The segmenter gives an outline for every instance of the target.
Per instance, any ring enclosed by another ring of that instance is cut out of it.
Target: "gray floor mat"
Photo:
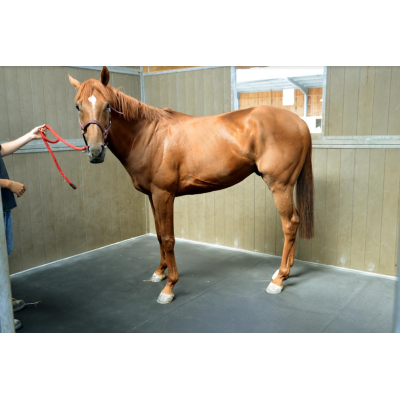
[[[143,282],[149,279],[159,263],[159,247],[155,236],[146,236],[57,262],[53,264],[12,276],[13,297],[22,298],[27,302],[42,301],[36,307],[28,306],[16,314],[24,326],[17,333],[32,332],[391,332],[393,328],[394,305],[396,281],[385,278],[372,276],[296,261],[290,277],[284,284],[285,290],[279,295],[266,294],[265,290],[273,274],[279,265],[280,259],[260,254],[243,252],[177,240],[176,255],[180,279],[174,290],[175,298],[170,305],[159,305],[156,300],[165,283]]]

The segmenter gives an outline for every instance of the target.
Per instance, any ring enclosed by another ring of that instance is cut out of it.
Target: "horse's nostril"
[[[100,144],[93,144],[89,147],[88,148],[88,155],[95,158],[104,157],[105,153],[105,146],[99,143]]]

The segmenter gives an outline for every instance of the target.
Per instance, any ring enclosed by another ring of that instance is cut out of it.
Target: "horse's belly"
[[[235,165],[226,165],[221,168],[215,165],[215,160],[203,166],[203,168],[191,173],[185,174],[185,176],[181,176],[181,183],[177,195],[180,196],[188,194],[199,194],[224,189],[239,183],[256,170],[253,163],[238,163]]]
[[[255,172],[255,164],[254,159],[248,149],[251,138],[246,134],[247,142],[243,144],[239,134],[235,135],[231,134],[229,129],[224,124],[220,123],[216,126],[211,125],[198,134],[185,136],[183,157],[179,165],[179,182],[178,195],[193,194],[203,193],[223,189],[235,185],[244,179],[253,172]]]

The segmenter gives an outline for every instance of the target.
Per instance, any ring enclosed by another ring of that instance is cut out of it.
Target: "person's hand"
[[[41,132],[42,132],[46,135],[45,133],[47,129],[45,126],[46,125],[44,125],[36,127],[29,132],[30,140],[36,140],[41,139]]]
[[[24,184],[9,180],[9,189],[19,197],[21,196],[25,193],[26,189],[26,188],[24,185]]]

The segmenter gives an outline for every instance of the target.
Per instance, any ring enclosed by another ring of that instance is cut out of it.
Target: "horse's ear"
[[[110,75],[108,70],[107,67],[103,66],[101,73],[101,81],[104,86],[107,86],[108,83],[110,78]]]
[[[81,83],[68,74],[70,83],[75,87],[77,91],[79,90]]]

